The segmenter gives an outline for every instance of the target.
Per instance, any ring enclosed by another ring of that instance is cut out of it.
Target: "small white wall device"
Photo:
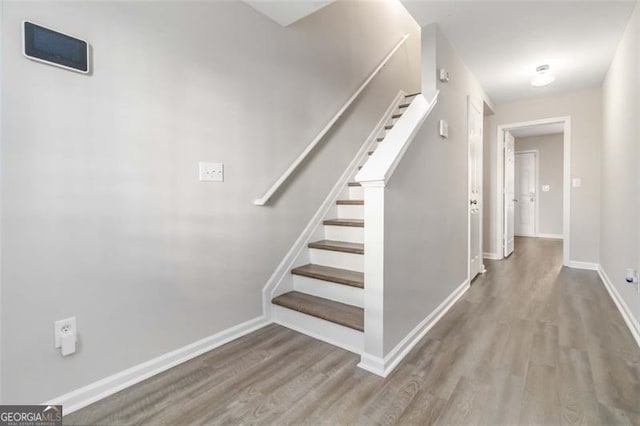
[[[76,318],[72,317],[63,320],[55,321],[54,326],[55,348],[60,348],[62,357],[75,353],[77,340],[77,331]]]
[[[440,120],[439,123],[439,135],[444,138],[448,138],[448,123],[444,120]]]
[[[449,82],[450,75],[448,71],[444,68],[440,68],[439,71],[439,80],[444,83]]]
[[[24,56],[32,60],[76,72],[85,74],[89,74],[89,46],[88,42],[78,38],[27,21],[23,21],[22,25],[23,43],[23,52]]]

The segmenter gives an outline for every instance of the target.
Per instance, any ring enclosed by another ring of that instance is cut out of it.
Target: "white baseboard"
[[[599,266],[597,263],[589,262],[576,261],[570,260],[568,266],[571,268],[589,270],[597,271]]]
[[[465,280],[433,311],[424,319],[393,349],[383,358],[372,356],[367,354],[363,354],[358,367],[382,377],[387,377],[393,370],[413,348],[442,317],[464,294],[470,287],[468,280]]]
[[[164,371],[229,342],[263,327],[270,323],[264,315],[240,324],[150,360],[127,369],[78,389],[42,403],[42,405],[63,405],[65,415],[71,413]]]
[[[495,253],[491,253],[487,252],[483,253],[483,259],[494,260],[501,260],[502,258],[502,257]]]
[[[564,238],[562,234],[546,234],[540,233],[536,235],[538,238],[553,239],[562,239]]]
[[[598,265],[597,271],[603,283],[621,314],[626,324],[634,338],[638,346],[640,347],[640,326],[637,319],[633,315],[631,310],[619,294],[601,265]]]

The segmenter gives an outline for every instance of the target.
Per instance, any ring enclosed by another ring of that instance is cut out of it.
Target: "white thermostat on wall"
[[[444,120],[440,120],[439,123],[439,135],[444,138],[448,138],[448,123]]]
[[[89,74],[89,46],[88,42],[60,32],[27,21],[23,21],[23,54],[29,59],[61,68],[85,74]]]

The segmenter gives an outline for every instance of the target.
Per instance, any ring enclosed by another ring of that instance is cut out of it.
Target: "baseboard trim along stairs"
[[[361,361],[357,366],[381,377],[387,377],[393,370],[427,333],[450,309],[466,292],[470,287],[468,280],[465,280],[432,312],[423,320],[399,343],[383,358],[363,354]]]
[[[360,182],[359,176],[367,174],[366,170],[384,169],[385,179],[392,174],[417,131],[435,104],[437,93],[431,103],[419,93],[408,95],[400,92],[365,142],[347,170],[289,252],[263,290],[265,312],[274,322],[361,355],[363,361],[361,367],[382,376],[388,374],[400,361],[415,343],[412,339],[429,329],[439,316],[438,312],[432,314],[403,341],[401,348],[395,350],[376,366],[372,356],[366,351],[368,282],[371,278],[377,284],[378,271],[365,272],[368,249],[366,235],[376,235],[384,225],[377,221],[369,223],[366,218],[367,211],[383,209],[381,205],[369,206],[366,196],[367,186]],[[446,302],[454,303],[461,292],[457,290]],[[375,289],[370,291],[380,306],[379,292]],[[372,330],[370,336],[380,341],[383,337]],[[368,231],[372,225],[377,230],[372,234]],[[379,324],[373,324],[373,330],[380,330]],[[439,310],[449,309],[446,303]],[[402,119],[406,115],[410,116],[408,120]],[[374,248],[380,248],[377,241]]]

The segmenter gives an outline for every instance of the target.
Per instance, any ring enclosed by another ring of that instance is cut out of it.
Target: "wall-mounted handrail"
[[[253,204],[262,206],[265,205],[281,186],[300,165],[315,147],[349,107],[358,96],[366,87],[400,47],[402,46],[409,36],[408,32],[400,40],[369,76],[333,117],[289,167],[267,191],[263,196],[255,200]]]

